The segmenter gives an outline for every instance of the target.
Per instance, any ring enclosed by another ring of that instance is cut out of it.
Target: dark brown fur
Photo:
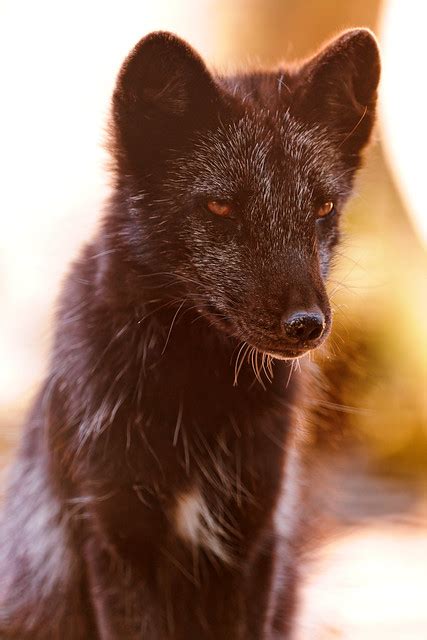
[[[331,313],[324,283],[339,235],[339,214],[352,188],[354,175],[373,125],[379,66],[377,47],[371,33],[359,29],[344,34],[308,62],[294,68],[215,79],[188,45],[169,34],[152,34],[139,43],[122,66],[113,98],[111,140],[115,187],[98,233],[82,252],[65,283],[60,302],[49,375],[30,415],[9,491],[0,534],[0,637],[24,640],[138,639],[149,640],[268,640],[289,638],[293,627],[298,579],[298,545],[302,537],[304,488],[311,473],[305,467],[308,426],[302,424],[307,403],[313,400],[307,363],[292,375],[293,361],[266,357],[291,358],[321,344],[330,329]],[[295,311],[316,308],[324,319],[323,335],[309,343],[289,344],[283,332],[283,319]],[[233,203],[233,218],[223,220],[206,209],[209,199]],[[329,219],[316,221],[316,209],[330,199],[336,207]]]

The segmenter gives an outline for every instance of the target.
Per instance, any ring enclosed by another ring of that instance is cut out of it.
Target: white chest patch
[[[224,528],[224,523],[221,522],[222,518],[213,515],[199,489],[196,487],[188,492],[180,495],[177,500],[175,515],[175,525],[178,536],[194,547],[200,547],[220,559],[226,563],[230,563],[231,559],[227,543],[229,536]]]

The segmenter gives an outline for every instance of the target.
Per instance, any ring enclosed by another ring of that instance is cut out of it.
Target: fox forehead
[[[203,134],[197,139],[184,168],[181,163],[177,163],[176,170],[181,176],[186,188],[190,185],[191,192],[195,195],[213,196],[224,199],[232,198],[242,192],[259,199],[270,209],[283,208],[283,197],[300,207],[313,195],[313,188],[320,192],[341,191],[343,187],[339,179],[344,168],[342,161],[329,141],[327,131],[321,127],[303,124],[287,112],[273,114],[263,108],[228,123],[222,124],[215,130]]]

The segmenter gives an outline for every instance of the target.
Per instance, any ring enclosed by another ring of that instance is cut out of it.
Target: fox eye
[[[226,201],[218,200],[211,200],[207,202],[207,208],[213,213],[218,216],[223,217],[232,217],[233,211],[233,207],[231,203]]]
[[[331,201],[327,201],[320,206],[317,212],[317,215],[318,219],[319,219],[325,218],[334,212],[335,206],[333,202]]]

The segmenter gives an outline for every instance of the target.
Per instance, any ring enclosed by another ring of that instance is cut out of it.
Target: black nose
[[[319,308],[315,310],[307,311],[300,311],[294,312],[290,315],[282,318],[282,324],[286,337],[293,342],[301,342],[306,343],[318,339],[323,333],[325,326],[325,317]]]

